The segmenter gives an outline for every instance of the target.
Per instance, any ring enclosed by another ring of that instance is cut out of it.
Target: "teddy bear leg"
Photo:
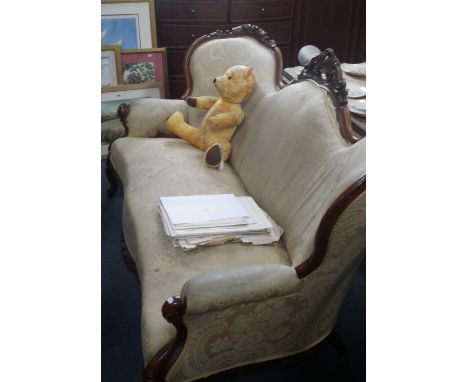
[[[205,150],[206,146],[202,135],[200,129],[192,126],[186,123],[181,112],[177,111],[178,112],[173,113],[165,123],[165,127],[179,137],[187,141],[196,147],[201,150]]]

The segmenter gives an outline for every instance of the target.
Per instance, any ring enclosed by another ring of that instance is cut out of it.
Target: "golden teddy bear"
[[[241,65],[237,65],[228,69],[225,74],[215,78],[213,82],[221,97],[204,96],[198,97],[189,97],[185,100],[189,105],[198,108],[208,110],[203,120],[200,128],[194,127],[186,123],[181,112],[174,112],[166,122],[165,127],[179,137],[184,139],[199,149],[205,152],[204,157],[205,163],[210,167],[218,167],[222,169],[223,164],[229,157],[231,153],[231,146],[230,141],[236,130],[237,126],[241,124],[244,118],[244,113],[240,104],[249,97],[255,86],[255,78],[252,72],[253,68]]]

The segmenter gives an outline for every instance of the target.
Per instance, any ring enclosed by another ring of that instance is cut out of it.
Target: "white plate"
[[[354,114],[361,116],[366,117],[366,112],[362,111],[358,109],[352,108],[354,107],[349,107],[349,111]]]
[[[351,99],[349,100],[348,101],[348,107],[350,111],[351,112],[362,116],[366,116],[366,100],[358,99]]]
[[[347,80],[349,81],[346,81],[346,88],[348,92],[347,97],[350,98],[361,98],[366,96],[366,87],[363,86],[356,82]]]
[[[352,75],[365,77],[366,75],[366,64],[365,62],[363,63],[356,64],[342,63],[341,66],[342,70],[347,73]]]

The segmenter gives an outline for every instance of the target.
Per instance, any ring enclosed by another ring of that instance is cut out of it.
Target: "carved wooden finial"
[[[128,136],[129,130],[127,123],[127,118],[130,112],[130,105],[126,103],[122,103],[124,104],[120,104],[117,110],[117,114],[121,122],[124,127],[125,131],[124,137]]]
[[[347,105],[347,96],[346,83],[343,79],[342,74],[341,65],[339,60],[331,48],[327,48],[318,55],[312,58],[309,64],[305,67],[298,77],[298,81],[306,79],[311,79],[317,83],[326,87],[331,95],[335,106],[342,106]]]
[[[176,325],[182,323],[183,317],[185,313],[186,309],[186,303],[181,296],[174,296],[168,298],[164,303],[161,310],[163,316],[170,324]]]
[[[359,140],[354,134],[352,127],[350,114],[347,105],[347,96],[346,83],[343,78],[340,62],[331,48],[327,48],[318,55],[312,58],[309,64],[305,67],[296,80],[291,82],[291,84],[306,80],[311,80],[327,90],[335,107],[342,137],[349,143],[353,144]]]
[[[174,325],[177,331],[175,338],[165,346],[150,360],[145,369],[144,374],[145,381],[151,382],[164,381],[167,374],[172,365],[174,364],[181,352],[185,343],[187,336],[187,329],[183,321],[183,317],[186,311],[186,300],[179,296],[174,296],[168,298],[164,303],[161,310],[163,317],[170,323]]]

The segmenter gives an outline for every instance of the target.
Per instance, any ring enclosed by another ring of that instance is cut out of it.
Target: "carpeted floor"
[[[101,373],[103,382],[141,382],[142,378],[143,359],[141,352],[140,327],[140,294],[136,277],[126,269],[120,253],[122,195],[120,190],[112,200],[106,197],[107,181],[104,174],[105,162],[101,160],[101,295],[102,299],[101,326]],[[282,360],[266,364],[252,365],[224,373],[207,379],[212,382],[296,381],[300,382],[311,381],[317,382],[328,381],[365,381],[365,280],[366,268],[364,259],[358,269],[342,308],[331,341],[324,344],[319,350],[303,354],[290,359]]]

